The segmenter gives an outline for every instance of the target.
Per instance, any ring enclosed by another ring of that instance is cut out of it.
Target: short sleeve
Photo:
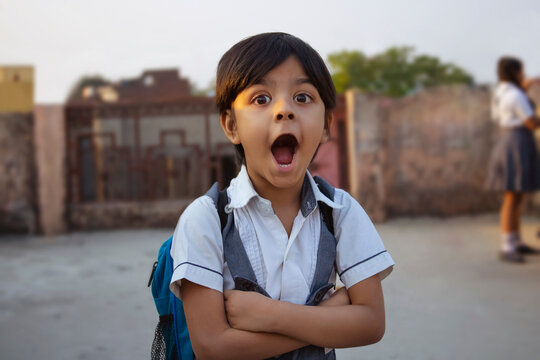
[[[342,281],[348,289],[355,284],[379,273],[381,280],[390,274],[393,268],[394,262],[392,258],[385,248],[372,222],[358,202],[343,190],[336,189],[335,201],[343,206],[342,209],[333,209],[335,233],[337,241],[337,245],[336,262],[338,273]]]
[[[202,196],[189,205],[182,214],[175,230],[171,247],[171,252],[174,268],[171,280],[170,289],[180,299],[180,292],[181,280],[186,279],[197,284],[223,292],[223,252],[220,222],[213,200],[207,196]]]
[[[534,110],[532,106],[528,100],[526,96],[522,91],[515,89],[514,91],[510,91],[504,100],[504,106],[508,108],[515,117],[523,122],[530,117],[534,115]]]

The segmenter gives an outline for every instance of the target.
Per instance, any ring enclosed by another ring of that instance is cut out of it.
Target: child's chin
[[[281,177],[281,178],[274,179],[271,182],[274,187],[278,189],[287,190],[285,189],[295,188],[298,182],[299,181],[291,176],[286,178]]]
[[[295,165],[286,168],[280,167],[276,165],[272,182],[276,187],[283,188],[294,186],[299,182],[303,182],[304,178],[307,168],[302,170],[298,164],[293,164]]]

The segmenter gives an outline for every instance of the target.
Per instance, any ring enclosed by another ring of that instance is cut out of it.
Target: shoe
[[[516,250],[512,251],[500,251],[499,253],[499,257],[501,261],[515,263],[522,263],[526,262],[524,257],[521,253]]]
[[[521,254],[533,254],[537,255],[540,254],[540,249],[537,249],[523,243],[516,245],[516,251]]]

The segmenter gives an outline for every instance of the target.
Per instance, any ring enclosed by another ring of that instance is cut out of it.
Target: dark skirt
[[[540,164],[533,134],[530,130],[524,127],[502,129],[499,137],[491,156],[488,175],[486,183],[486,187],[491,190],[522,192],[532,192],[540,189]]]

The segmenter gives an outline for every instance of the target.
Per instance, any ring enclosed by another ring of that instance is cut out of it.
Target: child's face
[[[232,111],[221,117],[221,123],[229,139],[235,144],[242,144],[244,149],[247,169],[252,181],[259,192],[277,188],[283,189],[301,186],[307,169],[319,144],[326,140],[325,121],[325,106],[316,88],[310,82],[297,58],[292,56],[267,73],[259,84],[255,84],[242,91],[232,104]]]

